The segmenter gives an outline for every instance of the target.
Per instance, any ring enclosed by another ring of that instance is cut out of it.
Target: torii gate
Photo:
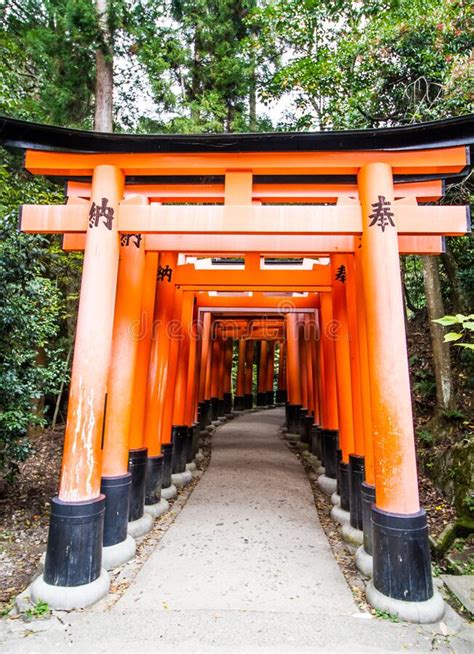
[[[398,252],[441,252],[443,236],[469,232],[469,218],[464,207],[422,206],[441,196],[443,180],[465,174],[469,168],[467,144],[473,143],[473,119],[467,118],[404,128],[313,134],[153,136],[101,135],[3,120],[1,142],[26,149],[25,166],[31,173],[67,178],[70,188],[68,205],[49,207],[23,207],[20,219],[21,230],[39,233],[85,234],[84,262],[59,497],[54,498],[44,574],[33,585],[33,595],[58,608],[74,608],[93,603],[108,591],[108,575],[101,569],[104,504],[114,504],[117,522],[105,526],[116,552],[125,542],[130,480],[126,460],[148,478],[151,499],[165,460],[177,474],[184,474],[189,449],[186,429],[196,417],[194,410],[211,375],[209,349],[210,311],[204,313],[199,357],[193,339],[151,339],[150,328],[138,343],[124,333],[136,315],[159,316],[161,330],[174,316],[187,326],[195,311],[194,295],[215,285],[206,281],[207,272],[188,270],[188,292],[166,283],[180,252],[213,254],[236,253],[332,255],[327,285],[304,284],[318,290],[322,325],[335,318],[341,331],[335,339],[321,331],[319,368],[308,364],[318,358],[300,337],[306,321],[294,310],[285,315],[285,332],[289,427],[299,430],[303,402],[309,403],[312,372],[324,369],[319,438],[329,481],[337,432],[342,453],[338,470],[341,509],[349,508],[351,519],[359,513],[361,460],[365,454],[366,484],[377,498],[363,527],[373,540],[373,577],[366,594],[371,605],[414,621],[436,621],[444,610],[441,598],[433,591],[425,514],[419,503]],[[159,373],[165,361],[177,361],[167,379],[174,391],[173,401],[165,402]],[[161,452],[157,450],[156,433],[146,436],[159,420],[166,427]],[[140,405],[140,434],[130,419],[136,397]],[[229,346],[222,353],[213,342],[217,362],[229,362]],[[273,272],[257,290],[272,291]],[[119,373],[126,360],[129,379]],[[144,510],[132,506],[132,516]],[[289,272],[286,287],[293,286]]]

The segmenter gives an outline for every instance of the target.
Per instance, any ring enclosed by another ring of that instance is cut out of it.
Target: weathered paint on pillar
[[[107,477],[119,476],[127,473],[128,467],[129,436],[130,430],[135,369],[139,332],[142,297],[145,274],[145,256],[144,241],[140,235],[123,235],[121,239],[112,344],[111,358],[109,370],[107,404],[104,433],[102,476]]]
[[[350,339],[345,288],[345,281],[342,277],[345,266],[345,258],[341,255],[332,255],[331,260],[331,268],[333,276],[333,317],[336,330],[334,344],[335,350],[338,412],[339,432],[339,444],[342,451],[342,461],[348,464],[350,455],[354,450],[354,436],[352,402],[350,352],[349,339]]]
[[[91,201],[86,241],[68,407],[68,411],[59,494],[61,501],[72,502],[91,500],[99,496],[101,475],[101,446],[107,381],[111,350],[119,249],[119,239],[117,229],[118,206],[123,194],[124,178],[122,171],[113,166],[101,165],[95,168],[92,180]]]
[[[153,320],[155,304],[156,286],[156,280],[158,265],[158,253],[152,252],[145,252],[145,271],[141,310],[140,325],[137,348],[133,393],[129,449],[139,449],[145,445],[148,450],[149,456],[159,455],[157,434],[148,443],[145,439],[145,417],[147,382],[153,331]]]
[[[363,219],[362,252],[361,256],[366,307],[369,369],[371,390],[373,439],[377,506],[385,511],[403,514],[416,513],[419,509],[419,500],[412,412],[398,247],[397,231],[393,209],[393,181],[391,167],[387,164],[373,164],[361,168],[358,180]]]

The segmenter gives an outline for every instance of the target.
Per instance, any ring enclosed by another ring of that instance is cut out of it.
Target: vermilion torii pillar
[[[172,281],[177,262],[177,253],[165,253],[160,255],[157,276],[153,329],[146,390],[145,417],[145,442],[150,449],[151,447],[155,457],[157,452],[161,452],[163,456],[162,471],[162,487],[161,496],[166,500],[170,499],[176,495],[176,487],[171,483],[172,453],[172,445],[170,441],[170,434],[165,433],[164,423],[165,407],[169,399],[168,376],[170,340],[170,324],[172,320],[175,292],[175,287]]]
[[[436,622],[445,613],[442,598],[433,592],[426,515],[419,504],[414,435],[399,259],[396,220],[393,210],[393,181],[391,167],[385,163],[373,163],[362,167],[358,176],[363,220],[362,254],[361,258],[367,317],[368,357],[371,389],[376,495],[376,504],[372,511],[373,535],[373,581],[369,584],[367,596],[371,604],[380,610],[387,610],[407,620]]]
[[[186,471],[187,452],[192,446],[192,436],[191,425],[186,423],[186,404],[190,343],[192,331],[194,294],[186,290],[183,294],[179,322],[173,330],[172,340],[170,350],[170,358],[175,358],[177,362],[175,375],[174,396],[172,419],[172,441],[173,445],[172,466],[172,481],[178,488],[191,481],[192,475]]]
[[[333,517],[341,522],[347,522],[349,518],[350,505],[349,476],[349,456],[354,450],[354,429],[350,349],[350,340],[352,336],[349,329],[345,283],[347,274],[345,257],[335,254],[331,259],[331,269],[334,281],[333,290],[333,317],[336,330],[334,341],[337,387],[337,396],[339,435],[339,448],[341,452],[341,459],[338,465],[338,487],[340,499],[340,510],[336,505],[332,511]]]
[[[145,492],[145,511],[156,518],[168,509],[168,502],[161,495],[163,476],[163,466],[164,460],[156,427],[146,429],[147,388],[149,373],[156,374],[156,368],[150,366],[150,360],[155,326],[154,321],[155,303],[158,299],[157,289],[158,253],[152,252],[147,252],[145,262],[145,274],[140,321],[140,329],[137,348],[130,431],[130,450],[138,449],[144,446],[147,450],[147,462]],[[155,409],[149,406],[150,413],[156,417]],[[153,396],[153,404],[156,405],[158,398]],[[155,389],[154,379],[151,387]]]
[[[210,424],[211,417],[210,396],[207,395],[207,378],[208,362],[210,357],[211,337],[211,312],[204,312],[201,339],[200,368],[199,387],[199,406],[200,424],[203,429]]]
[[[44,572],[34,583],[31,590],[33,602],[40,599],[58,608],[70,609],[93,603],[108,592],[109,580],[107,573],[101,568],[105,497],[101,493],[101,446],[112,338],[119,250],[117,215],[119,202],[123,195],[124,177],[122,171],[115,166],[101,165],[94,169],[84,260],[70,391],[59,495],[52,500],[51,518]],[[67,591],[59,599],[57,587],[66,587]]]
[[[323,404],[322,427],[317,435],[320,445],[319,449],[325,472],[318,479],[319,486],[326,492],[331,495],[337,490],[337,460],[336,456],[339,434],[338,429],[339,423],[338,400],[336,374],[335,340],[339,337],[339,326],[334,319],[332,296],[328,293],[320,293],[320,325],[322,353],[323,393],[324,400]]]
[[[299,423],[300,411],[302,407],[301,396],[300,360],[299,345],[298,321],[296,313],[287,313],[285,317],[287,354],[286,360],[287,366],[287,376],[288,402],[286,406],[286,419],[288,432],[294,434],[299,434]]]
[[[130,447],[130,473],[129,468],[129,445],[136,358],[138,342],[142,296],[145,278],[145,256],[144,245],[140,236],[126,236],[121,240],[111,356],[107,391],[107,403],[104,428],[101,490],[107,498],[104,525],[104,566],[109,569],[123,563],[135,554],[134,539],[126,534],[130,508],[133,507],[133,519],[139,519],[143,514],[145,473],[147,452],[141,441],[139,448]]]

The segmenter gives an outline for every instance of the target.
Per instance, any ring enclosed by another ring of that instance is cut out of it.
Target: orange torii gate
[[[373,551],[373,579],[366,592],[371,605],[412,620],[437,620],[443,612],[443,602],[433,590],[425,514],[419,506],[398,252],[441,252],[443,236],[469,232],[469,220],[464,207],[422,205],[442,196],[444,179],[465,174],[470,167],[466,144],[473,142],[472,118],[404,128],[334,133],[281,135],[146,136],[100,135],[6,120],[2,123],[1,142],[26,149],[25,166],[31,173],[69,179],[69,203],[60,207],[23,207],[20,219],[21,230],[39,233],[60,233],[83,242],[84,263],[59,496],[52,501],[51,523],[44,573],[33,585],[33,595],[60,609],[85,606],[107,593],[109,577],[101,568],[105,502],[117,505],[117,515],[126,516],[131,468],[159,483],[154,463],[171,460],[171,472],[184,475],[189,449],[187,432],[200,399],[219,397],[229,391],[229,339],[211,339],[212,312],[203,310],[200,342],[188,336],[201,291],[247,290],[256,273],[265,275],[253,258],[252,273],[233,283],[234,272],[216,283],[207,271],[187,269],[179,285],[170,283],[174,269],[179,276],[178,254],[330,255],[331,263],[323,273],[299,271],[306,279],[296,290],[317,293],[320,339],[301,311],[285,311],[285,364],[288,426],[308,438],[307,425],[314,425],[316,446],[321,445],[327,481],[339,477],[340,510],[349,510],[351,528],[364,531],[364,545]],[[166,335],[154,340],[148,328],[142,348],[124,337],[125,326],[136,320],[137,307],[186,328],[179,339]],[[274,270],[256,285],[253,308],[267,314],[263,292],[295,292],[289,271],[284,283],[274,284],[282,270]],[[127,406],[121,406],[119,394],[131,386],[139,403],[144,435],[126,427],[135,400],[126,395]],[[146,457],[156,438],[146,436],[149,414],[160,418],[163,448]],[[248,395],[248,373],[254,355],[248,343],[241,353],[246,365],[239,389]],[[122,551],[126,540],[122,524],[108,524],[108,531],[121,527],[108,546]],[[174,363],[165,373],[173,399],[169,401],[157,374],[166,361]],[[260,357],[262,389],[267,389],[269,368],[264,346]],[[139,288],[141,275],[141,302],[124,303],[125,289]],[[365,510],[366,521],[359,525],[361,497],[375,497],[375,505]],[[325,328],[337,321],[339,332],[331,335]],[[335,459],[336,438],[342,453],[338,466]],[[132,522],[143,521],[139,505]],[[109,401],[117,407],[115,416],[109,416]],[[364,459],[366,490],[361,489]]]

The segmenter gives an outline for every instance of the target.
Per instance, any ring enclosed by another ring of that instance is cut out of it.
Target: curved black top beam
[[[99,153],[146,153],[275,152],[357,150],[406,150],[463,146],[474,146],[474,114],[466,116],[407,126],[376,129],[318,132],[301,132],[176,135],[165,134],[151,135],[117,134],[100,133],[52,126],[8,118],[0,118],[0,144],[14,148]]]

